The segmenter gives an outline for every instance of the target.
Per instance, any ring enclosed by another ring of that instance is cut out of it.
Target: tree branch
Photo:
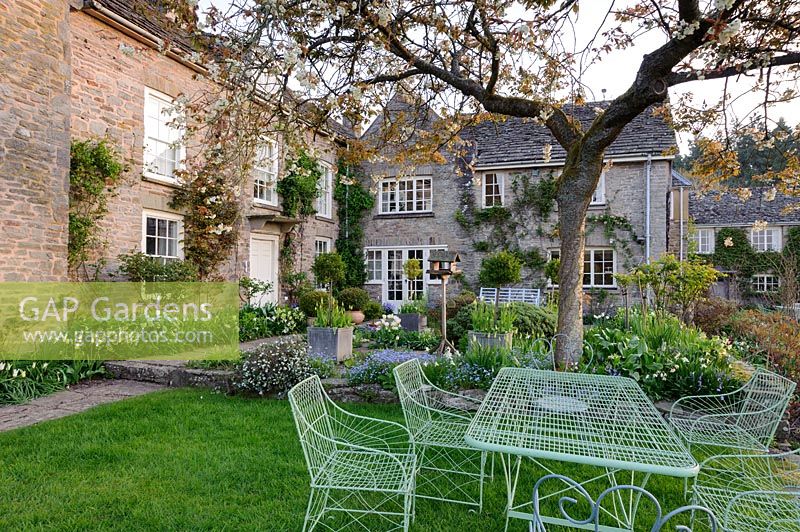
[[[670,87],[692,81],[703,79],[717,79],[729,77],[745,73],[756,69],[800,64],[800,52],[790,52],[783,55],[772,59],[767,63],[752,64],[746,67],[746,63],[742,63],[717,70],[705,72],[691,71],[693,72],[676,72],[669,75],[665,80]]]
[[[679,0],[679,16],[682,21],[687,22],[692,22],[699,19],[701,14],[698,0]]]

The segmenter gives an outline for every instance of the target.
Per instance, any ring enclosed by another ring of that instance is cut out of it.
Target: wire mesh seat
[[[293,386],[288,395],[311,481],[311,490],[303,530],[343,530],[351,527],[360,530],[408,531],[413,516],[416,463],[416,455],[408,430],[400,424],[351,414],[337,406],[326,394],[318,377],[313,376]]]
[[[688,514],[693,524],[699,514],[706,514],[705,530],[716,531],[718,526],[715,516],[708,508],[695,504],[684,506],[664,514],[658,500],[650,492],[639,486],[627,485],[616,485],[605,490],[594,500],[580,483],[568,477],[557,474],[548,474],[539,479],[534,486],[533,495],[533,519],[529,526],[529,532],[546,532],[541,510],[542,501],[550,497],[558,497],[558,507],[563,521],[562,525],[583,529],[592,524],[595,531],[601,530],[603,517],[608,511],[605,507],[625,505],[630,501],[643,499],[649,501],[653,506],[655,517],[646,529],[652,532],[660,532],[671,521],[682,514]],[[555,493],[542,496],[540,489],[544,483],[558,483],[561,489]],[[588,509],[588,517],[575,516],[577,511]],[[691,528],[677,524],[676,529],[685,532],[691,532]],[[578,507],[580,502],[584,503],[583,508]],[[574,492],[579,498],[571,496]]]
[[[487,452],[478,450],[466,443],[464,437],[473,415],[471,408],[477,409],[480,404],[478,400],[442,390],[431,384],[424,375],[419,360],[412,359],[395,367],[393,371],[404,416],[418,455],[417,497],[477,506],[480,512],[482,508],[484,475]]]
[[[747,383],[734,392],[718,395],[691,396],[682,398],[675,402],[669,413],[669,420],[689,445],[714,446],[757,451],[766,451],[773,438],[778,425],[795,390],[796,384],[789,379],[763,369],[758,369]]]
[[[718,518],[721,529],[727,532],[800,532],[800,467],[798,463],[800,449],[788,453],[776,454],[724,455],[712,456],[701,463],[701,468],[693,489],[693,502],[709,507]]]

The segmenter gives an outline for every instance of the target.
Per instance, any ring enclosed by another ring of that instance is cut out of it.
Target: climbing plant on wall
[[[299,247],[302,246],[305,222],[308,217],[316,214],[316,205],[318,194],[318,182],[322,175],[322,170],[316,157],[304,150],[299,150],[294,157],[287,160],[285,175],[277,182],[277,191],[281,198],[281,204],[283,211],[286,216],[299,219],[299,223],[295,224],[284,236],[281,244],[280,257],[280,280],[284,293],[290,300],[294,301],[301,291],[309,286],[309,281],[305,272],[298,272],[295,266]]]
[[[361,287],[366,281],[366,272],[364,260],[363,245],[364,233],[362,219],[374,206],[375,198],[361,184],[360,176],[348,166],[344,166],[340,164],[334,191],[334,198],[337,203],[337,213],[339,221],[339,232],[335,246],[345,265],[345,281],[341,284],[345,287]]]
[[[238,240],[241,211],[242,207],[237,192],[240,186],[239,179],[231,175],[225,163],[221,148],[209,150],[204,159],[195,161],[186,169],[176,172],[183,186],[174,190],[170,206],[175,209],[184,210],[184,258],[196,266],[201,279],[210,279],[216,275],[218,267],[229,258]]]
[[[124,174],[128,169],[128,165],[122,161],[117,149],[109,140],[91,140],[73,141],[70,148],[68,251],[68,265],[71,276],[86,279],[95,278],[105,262],[101,253],[107,243],[101,233],[100,222],[108,212],[108,199],[116,194]],[[93,252],[97,261],[91,273],[87,262]]]

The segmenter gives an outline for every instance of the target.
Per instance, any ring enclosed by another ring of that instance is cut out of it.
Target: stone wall
[[[0,4],[0,68],[3,78],[0,88],[0,249],[0,281],[65,281],[67,273],[67,239],[70,101],[69,96],[70,72],[70,42],[68,36],[68,4],[62,1],[44,0],[10,0]]]
[[[216,87],[196,71],[83,11],[72,11],[71,16],[71,43],[73,54],[73,103],[72,138],[108,137],[121,149],[122,155],[131,165],[131,170],[118,195],[109,201],[109,215],[102,221],[109,247],[102,252],[109,261],[106,271],[113,272],[118,266],[116,258],[119,254],[142,250],[142,211],[146,209],[181,214],[168,206],[175,186],[143,177],[143,145],[145,88],[154,89],[174,98],[184,96],[190,99],[200,93],[216,91]],[[221,266],[220,272],[225,278],[234,279],[249,272],[250,231],[281,237],[289,227],[285,224],[266,222],[261,217],[280,214],[280,207],[258,206],[249,201],[254,187],[251,182],[243,185],[244,215],[238,244],[227,263]],[[311,220],[307,225],[298,267],[308,269],[313,258],[314,240],[317,235],[335,239],[336,220],[335,207],[333,220]],[[335,151],[329,137],[318,136],[311,139],[324,159],[335,164]],[[189,139],[187,155],[196,154],[199,148]],[[285,163],[281,159],[279,173],[283,171]]]
[[[433,193],[433,213],[380,215],[377,205],[367,221],[365,246],[447,245],[448,249],[460,252],[466,286],[477,289],[481,261],[488,253],[475,250],[474,243],[486,240],[488,231],[484,229],[466,230],[456,222],[456,213],[464,208],[464,192],[473,195],[476,207],[481,205],[480,187],[474,183],[471,176],[457,174],[453,160],[448,163],[417,168],[417,175],[432,175]],[[598,224],[587,224],[586,247],[611,247],[617,249],[617,271],[621,272],[645,260],[645,192],[646,162],[616,162],[606,175],[606,205],[590,207],[588,216],[612,215],[625,217],[632,224],[634,235],[620,234],[626,236],[628,251],[624,250],[620,242],[610,242]],[[651,258],[658,258],[667,250],[668,198],[670,183],[670,161],[656,160],[651,165]],[[559,248],[559,241],[550,234],[557,221],[557,211],[541,223],[544,232],[531,227],[522,239],[522,248],[537,248],[547,258],[549,250]],[[384,165],[368,164],[364,166],[365,174],[372,176],[394,175],[394,168]],[[524,286],[544,286],[545,282],[541,272],[536,272],[524,279]],[[371,284],[366,287],[373,297],[380,298],[381,285]],[[440,289],[433,284],[428,293],[434,300],[440,297]],[[505,194],[505,206],[510,205],[511,187],[506,183]],[[459,290],[458,282],[449,285],[453,293]]]

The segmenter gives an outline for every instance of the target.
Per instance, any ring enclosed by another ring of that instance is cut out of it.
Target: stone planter
[[[365,320],[365,316],[363,312],[359,310],[354,310],[350,311],[345,311],[345,314],[349,316],[355,325],[361,324]]]
[[[400,313],[399,317],[401,321],[401,328],[407,331],[422,332],[427,326],[427,316],[419,313]]]
[[[308,340],[311,352],[315,354],[318,353],[330,356],[336,358],[337,362],[342,362],[352,356],[352,349],[353,327],[336,328],[322,327],[308,327]]]
[[[474,331],[468,331],[468,339],[469,345],[476,344],[483,347],[498,348],[505,348],[510,349],[512,346],[513,333],[486,333]]]

